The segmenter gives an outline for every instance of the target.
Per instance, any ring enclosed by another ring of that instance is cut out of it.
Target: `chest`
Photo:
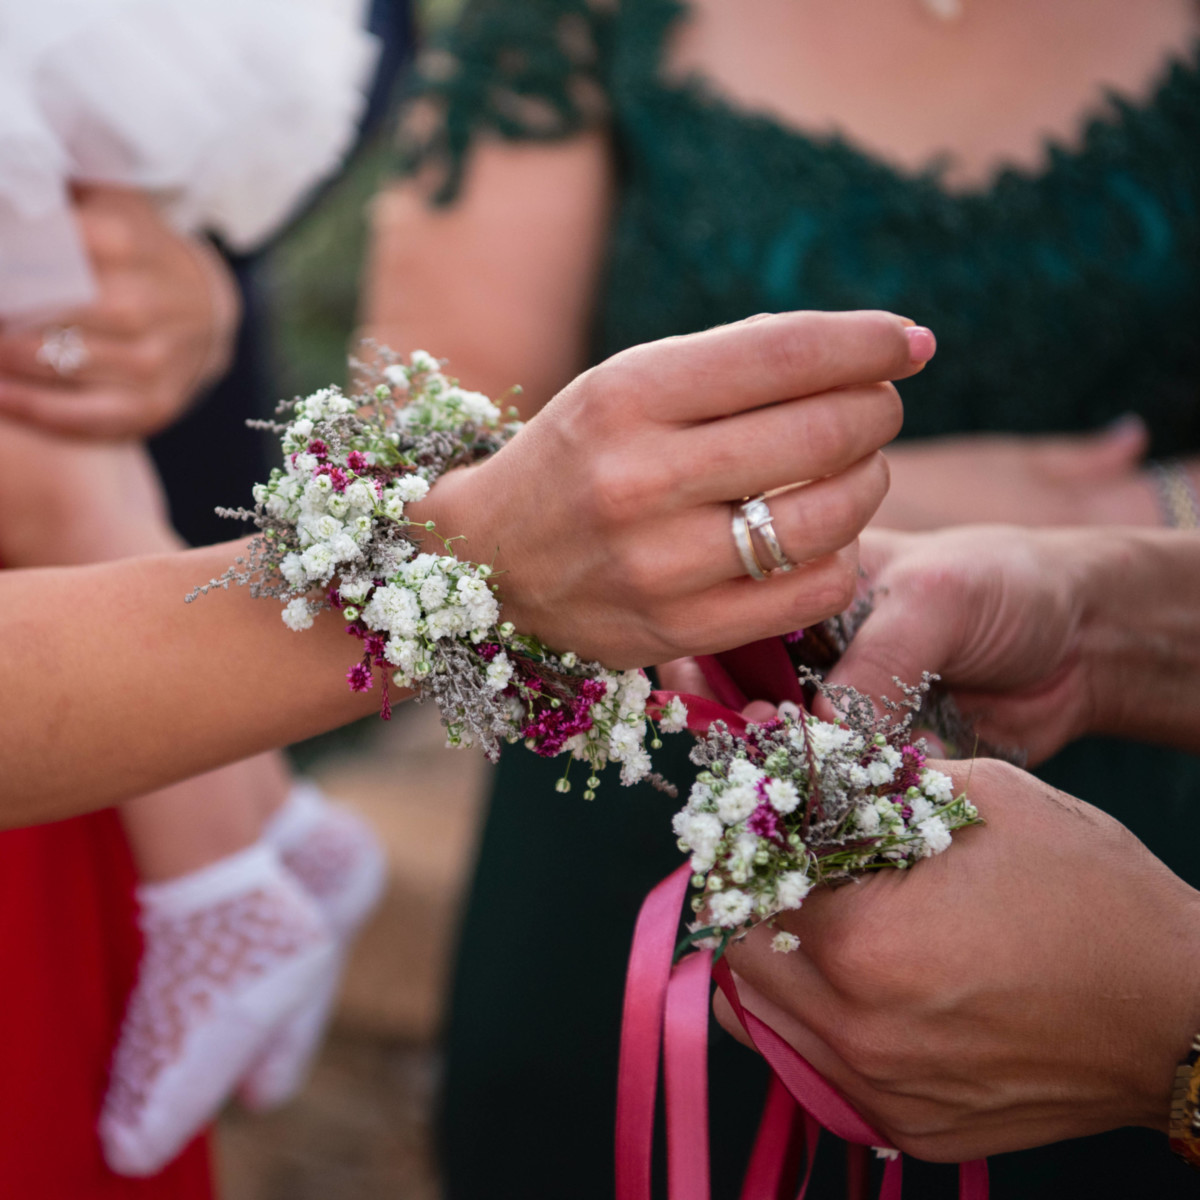
[[[740,108],[766,114],[797,132],[820,136],[835,135],[900,169],[914,173],[942,161],[942,184],[958,189],[982,187],[1007,166],[1036,170],[1044,164],[1046,139],[1073,147],[1087,119],[1104,110],[1109,92],[1140,104],[1153,92],[1166,59],[1186,54],[1200,30],[1196,0],[1159,0],[1135,5],[1123,0],[962,0],[962,18],[939,21],[920,0],[857,0],[849,5],[812,0],[689,0],[662,40],[660,69],[663,79],[677,83],[695,76]]]

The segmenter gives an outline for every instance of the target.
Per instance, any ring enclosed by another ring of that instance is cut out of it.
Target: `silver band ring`
[[[785,573],[790,571],[795,567],[783,551],[773,526],[773,519],[764,494],[743,502],[742,509],[751,535],[752,545],[754,532],[758,534],[775,565],[775,569]]]
[[[740,507],[735,507],[732,516],[732,532],[735,545],[746,573],[756,580],[764,580],[766,575],[757,559],[746,518]]]
[[[51,367],[60,377],[67,378],[86,366],[90,359],[90,354],[84,341],[83,334],[77,326],[47,328],[44,332],[41,345],[36,354],[37,361]]]

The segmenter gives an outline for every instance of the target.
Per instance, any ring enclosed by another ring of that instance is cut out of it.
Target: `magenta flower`
[[[768,802],[764,801],[758,805],[747,820],[747,829],[758,836],[766,838],[780,843],[784,842],[784,829],[777,812]]]
[[[347,464],[350,469],[358,473],[362,473],[368,470],[370,465],[368,460],[365,454],[359,451],[351,451],[347,457]]]
[[[373,676],[370,668],[365,662],[360,662],[353,665],[349,670],[346,677],[351,691],[361,693],[371,690],[373,683]]]

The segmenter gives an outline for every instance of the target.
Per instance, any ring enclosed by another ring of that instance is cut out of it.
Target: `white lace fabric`
[[[341,971],[355,934],[379,901],[386,882],[386,865],[382,849],[368,824],[349,810],[329,804],[314,785],[303,783],[294,787],[285,806],[269,825],[263,836],[276,847],[283,864],[318,904],[337,942],[337,964],[292,1017],[282,1023],[248,1072],[238,1093],[243,1105],[256,1112],[276,1108],[293,1098],[301,1087],[317,1053],[336,1000]]]
[[[137,984],[131,997],[116,1053],[100,1127],[107,1159],[117,1171],[135,1176],[152,1173],[168,1162],[215,1113],[276,1028],[293,1014],[332,971],[337,954],[328,926],[317,906],[285,872],[271,848],[259,845],[182,880],[142,888],[145,946]]]

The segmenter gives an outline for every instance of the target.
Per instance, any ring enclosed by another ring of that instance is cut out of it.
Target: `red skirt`
[[[141,952],[134,897],[135,876],[129,851],[115,812],[110,810],[50,825],[0,832],[0,1194],[18,1200],[213,1200],[207,1137],[202,1134],[162,1174],[135,1181],[115,1175],[103,1164],[96,1129],[112,1051]]]

